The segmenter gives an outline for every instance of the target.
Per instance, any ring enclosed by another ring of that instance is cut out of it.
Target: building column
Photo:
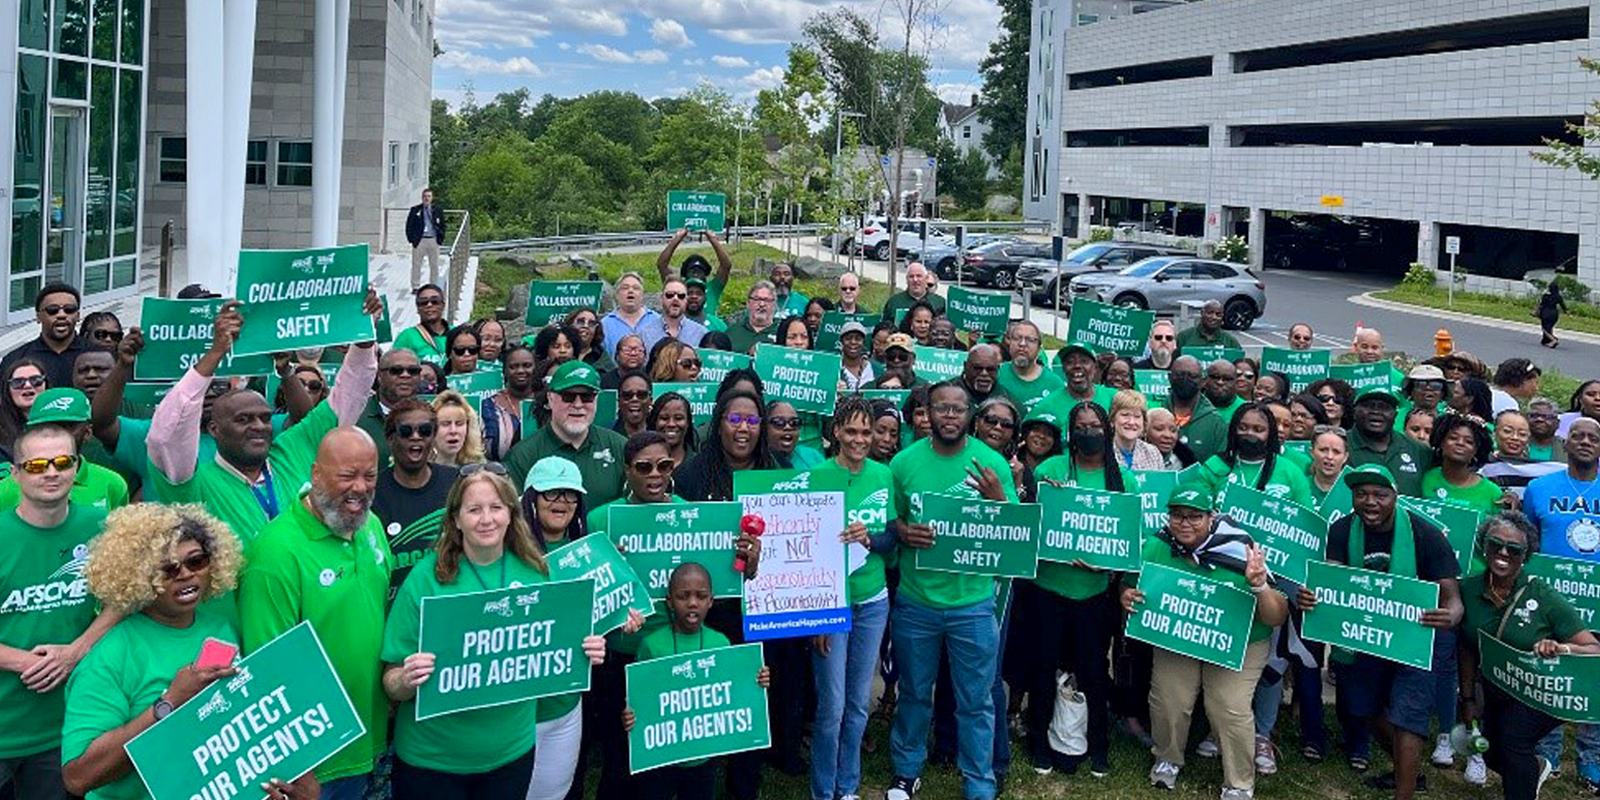
[[[185,6],[186,112],[186,144],[185,229],[187,282],[198,283],[215,292],[226,294],[233,288],[226,265],[225,228],[222,211],[225,207],[225,113],[218,113],[217,105],[204,99],[226,97],[225,72],[217,66],[224,64],[224,11],[222,2],[187,2]]]
[[[1579,247],[1574,278],[1586,285],[1593,287],[1600,286],[1600,226],[1592,221],[1587,221],[1581,224],[1579,234]]]
[[[315,0],[313,25],[314,103],[312,184],[312,247],[330,247],[337,244],[339,228],[344,117],[343,106],[347,71],[349,0]]]
[[[1439,223],[1429,220],[1419,221],[1416,261],[1435,271],[1441,267],[1438,255],[1440,239],[1440,228]]]
[[[1247,243],[1249,254],[1249,266],[1259,269],[1263,268],[1265,263],[1265,238],[1267,211],[1263,208],[1251,207],[1248,211],[1249,217]]]
[[[247,158],[257,12],[257,0],[227,0],[224,9],[224,55],[222,70],[225,90],[222,99],[224,134],[224,163],[231,166],[221,171],[223,205],[219,209],[222,232],[222,252],[218,263],[224,276],[217,286],[231,284],[236,276],[239,251],[242,245],[242,223],[245,187],[245,165]]]
[[[0,58],[0,96],[0,208],[6,209],[5,239],[0,242],[0,274],[9,275],[15,225],[10,221],[14,200],[14,159],[16,102],[18,81],[16,73],[18,60],[15,55],[18,42],[20,4],[15,2],[0,3],[0,53],[13,54],[7,58]],[[0,297],[9,297],[10,287],[0,282]]]
[[[1088,240],[1091,226],[1089,219],[1091,207],[1088,194],[1080,191],[1078,195],[1078,229],[1074,233],[1077,239]]]

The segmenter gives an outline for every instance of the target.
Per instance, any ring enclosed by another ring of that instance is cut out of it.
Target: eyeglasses
[[[59,472],[63,472],[75,466],[78,462],[78,455],[60,455],[52,458],[36,458],[23,461],[18,464],[24,471],[30,474],[43,474],[52,466]]]
[[[14,377],[7,382],[10,389],[19,390],[26,388],[39,388],[45,386],[46,380],[44,376],[41,375]]]
[[[682,358],[677,361],[677,366],[682,369],[697,369],[701,368],[702,364],[701,360],[697,358]]]
[[[385,368],[385,372],[392,377],[398,377],[406,375],[414,377],[418,376],[422,373],[423,369],[420,365],[416,366],[393,366]]]
[[[414,425],[401,423],[396,425],[395,432],[400,439],[420,438],[425,439],[435,436],[436,426],[433,422]]]
[[[770,427],[780,430],[799,430],[801,422],[798,416],[771,416],[766,419]]]
[[[571,505],[575,505],[579,499],[579,492],[569,489],[554,489],[540,492],[539,496],[545,503],[561,503]]]
[[[464,465],[460,468],[458,473],[459,477],[467,477],[475,474],[479,472],[487,472],[494,475],[505,477],[508,475],[507,468],[500,463],[499,462],[477,462]]]
[[[967,404],[946,403],[930,405],[931,413],[942,416],[963,416],[968,412],[968,408]]]
[[[1498,551],[1513,557],[1520,557],[1526,553],[1528,549],[1526,543],[1509,542],[1497,537],[1486,537],[1483,544],[1483,548],[1486,555]]]
[[[212,556],[209,552],[201,551],[192,554],[180,562],[168,562],[161,564],[159,568],[163,576],[168,580],[175,580],[185,568],[191,573],[197,573],[208,568],[212,561]]]
[[[1008,430],[1014,430],[1017,426],[1015,421],[1007,418],[992,414],[985,414],[980,417],[980,421],[991,427],[997,427]]]
[[[771,305],[774,303],[774,299],[769,297],[751,297],[747,299],[749,303],[757,305]]]
[[[597,396],[596,392],[589,390],[565,390],[556,392],[562,401],[569,404],[587,404],[595,402]]]
[[[735,412],[727,415],[725,419],[732,426],[748,425],[759,427],[762,421],[762,417],[758,415],[752,415],[742,414]]]
[[[442,297],[428,296],[430,297],[420,297],[415,300],[418,307],[430,307],[443,305],[443,301]]]
[[[859,291],[859,286],[840,286],[839,290],[841,293],[846,292],[852,292]]]
[[[1031,345],[1035,345],[1039,344],[1041,340],[1037,337],[1021,335],[1013,335],[1009,340],[1017,344]]]
[[[54,316],[62,314],[69,315],[77,314],[80,310],[80,306],[75,304],[68,304],[64,305],[58,304],[53,304],[42,307],[42,311],[49,316]]]
[[[619,391],[619,399],[626,400],[638,400],[647,399],[650,395],[650,390],[628,390],[624,391]]]
[[[913,354],[897,347],[886,352],[884,357],[886,362],[909,362],[913,359]]]
[[[687,295],[685,292],[662,292],[661,297],[664,299],[685,299]]]
[[[313,394],[318,394],[325,390],[326,384],[321,381],[311,381],[307,382],[301,382],[306,392]]]
[[[1163,341],[1168,342],[1175,341],[1175,335],[1165,334],[1152,334],[1150,338],[1154,341]]]
[[[664,476],[670,475],[676,465],[672,458],[666,458],[651,462],[645,459],[632,462],[631,467],[632,471],[643,476],[647,476],[658,473]]]
[[[586,317],[581,317],[572,321],[570,325],[575,328],[590,328],[597,327],[599,321]]]
[[[113,342],[120,342],[124,336],[123,332],[115,330],[107,329],[97,329],[91,332],[91,337],[97,340]]]
[[[457,356],[476,355],[481,349],[477,346],[456,346],[452,348],[452,353]]]

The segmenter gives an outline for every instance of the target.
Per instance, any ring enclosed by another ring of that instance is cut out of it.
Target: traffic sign
[[[1448,255],[1459,255],[1461,251],[1461,240],[1459,236],[1447,236],[1445,239],[1445,250]]]

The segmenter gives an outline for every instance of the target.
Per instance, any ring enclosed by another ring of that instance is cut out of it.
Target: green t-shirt
[[[743,354],[750,354],[754,346],[759,343],[774,343],[779,319],[775,317],[774,322],[765,329],[758,331],[751,327],[746,312],[742,311],[728,319],[726,332],[732,345],[732,352]]]
[[[894,477],[889,466],[869,460],[864,462],[860,472],[850,473],[845,494],[846,525],[861,522],[873,537],[881,536],[886,529],[891,509],[898,507]],[[850,545],[850,563],[860,563],[850,573],[847,580],[848,594],[853,605],[886,597],[887,587],[883,555],[868,551],[863,559],[859,557],[860,545]],[[836,457],[817,466],[817,471],[847,471]]]
[[[1201,575],[1233,586],[1247,592],[1251,591],[1249,584],[1243,573],[1229,569],[1201,566],[1188,559],[1174,556],[1168,543],[1160,538],[1153,536],[1146,540],[1142,553],[1142,561],[1146,564],[1154,563],[1191,573]],[[1271,636],[1273,628],[1261,622],[1258,614],[1251,627],[1248,642],[1253,643],[1267,639]],[[1135,584],[1137,587],[1137,576],[1134,576]]]
[[[127,504],[129,497],[128,485],[125,479],[114,470],[89,461],[81,461],[68,497],[71,504],[108,512]],[[9,474],[0,480],[0,510],[13,510],[20,504],[21,496],[20,487]]]
[[[1000,366],[997,377],[997,383],[1001,392],[1020,407],[1024,416],[1035,408],[1042,400],[1063,388],[1064,383],[1060,376],[1048,368],[1041,368],[1040,374],[1031,381],[1025,381],[1019,377],[1014,364],[1008,361]]]
[[[94,509],[71,506],[62,524],[50,529],[38,528],[24,521],[14,509],[0,514],[0,644],[25,651],[42,644],[69,644],[86,631],[96,617],[95,602],[82,575],[88,553],[88,543],[100,532],[105,514]],[[0,758],[14,758],[38,754],[60,745],[66,692],[61,687],[43,694],[26,689],[19,673],[0,671]]]
[[[1213,406],[1219,415],[1225,422],[1230,423],[1237,410],[1245,404],[1245,400],[1234,395],[1232,402],[1224,406]]]
[[[407,349],[412,351],[419,360],[440,363],[444,361],[444,335],[435,336],[430,333],[425,334],[421,327],[414,325],[401,332],[395,339],[390,349]]]
[[[931,291],[927,292],[921,299],[913,298],[907,290],[903,290],[894,294],[887,300],[881,313],[881,319],[899,324],[898,312],[908,310],[918,302],[927,302],[933,309],[936,316],[943,315],[946,310],[946,302],[945,298]]]
[[[607,635],[608,649],[627,655],[635,655],[643,637],[667,625],[668,615],[664,601],[656,600],[652,612],[646,616],[640,630],[632,634],[624,633],[620,628]],[[610,508],[618,504],[631,503],[631,497],[625,497],[591,510],[586,518],[589,534],[605,533],[608,527]],[[688,502],[675,495],[671,495],[668,503],[679,504]]]
[[[1554,444],[1548,445],[1536,445],[1531,443],[1527,446],[1528,458],[1532,461],[1541,462],[1555,460],[1554,455],[1555,448]]]
[[[528,471],[545,456],[556,455],[574,463],[578,468],[586,491],[585,504],[593,507],[606,504],[622,496],[624,489],[623,451],[627,440],[623,435],[607,428],[591,425],[582,447],[575,449],[557,437],[548,424],[528,434],[511,449],[503,461],[515,487],[523,487]]]
[[[1446,480],[1441,467],[1435,467],[1424,474],[1421,483],[1421,497],[1449,501],[1472,508],[1487,516],[1496,513],[1499,509],[1499,503],[1504,492],[1503,488],[1494,482],[1479,476],[1476,483],[1467,487],[1458,487],[1451,484]]]
[[[113,466],[135,476],[141,481],[148,481],[151,472],[147,444],[152,421],[149,417],[119,416],[120,430],[118,441],[111,455]],[[216,445],[214,438],[202,430],[199,439],[196,463],[206,463],[215,459]],[[279,435],[289,427],[287,414],[273,414],[272,421],[274,434]]]
[[[940,456],[933,449],[931,437],[916,441],[897,454],[890,463],[896,500],[896,517],[903,522],[919,521],[912,511],[914,501],[925,493],[971,498],[978,498],[978,493],[966,484],[968,472],[975,458],[979,465],[992,469],[998,477],[1009,502],[1018,502],[1008,463],[1002,456],[975,438],[967,436],[960,452],[951,457]],[[923,606],[937,609],[951,609],[969,606],[992,599],[995,591],[993,577],[934,571],[915,566],[914,551],[902,546],[899,561],[901,575],[899,594]]]
[[[702,623],[700,630],[693,634],[679,633],[669,627],[661,627],[644,638],[639,645],[637,661],[646,661],[661,657],[731,646],[726,636]],[[682,767],[694,767],[705,763],[710,759],[697,759],[677,764]]]
[[[338,417],[326,400],[316,406],[299,422],[274,437],[269,450],[266,476],[270,476],[270,482],[254,486],[218,463],[216,458],[202,458],[197,464],[193,475],[182,484],[172,484],[158,468],[150,470],[149,488],[153,491],[153,500],[165,503],[203,503],[210,513],[230,525],[235,534],[247,545],[262,532],[271,519],[262,503],[266,498],[275,503],[278,517],[297,504],[301,489],[310,478],[311,468],[323,436],[339,425]]]
[[[1109,414],[1113,398],[1118,390],[1113,387],[1102,385],[1094,385],[1092,397],[1087,401],[1082,401],[1072,395],[1063,383],[1063,387],[1047,396],[1037,404],[1034,410],[1040,413],[1050,413],[1055,415],[1065,433],[1070,427],[1070,412],[1082,402],[1092,402],[1099,406]]]
[[[492,771],[525,755],[535,745],[538,701],[528,700],[492,707],[459,712],[420,722],[416,721],[415,700],[400,703],[396,714],[395,751],[407,764],[450,774],[474,774]],[[465,558],[461,558],[456,581],[442,585],[435,575],[436,555],[431,553],[414,567],[400,590],[383,630],[381,659],[387,664],[401,664],[408,655],[418,652],[422,601],[424,597],[445,596],[544,583],[548,576],[508,553],[494,564],[477,567],[475,573]]]
[[[1038,565],[1035,585],[1061,597],[1073,600],[1084,600],[1106,592],[1110,581],[1110,572],[1084,569],[1065,563],[1040,560]],[[1035,477],[1041,481],[1049,480],[1081,488],[1105,490],[1105,470],[1075,470],[1070,455],[1058,455],[1045,460],[1034,471]]]
[[[1265,465],[1264,461],[1252,462],[1239,459],[1231,467],[1219,456],[1213,456],[1194,472],[1194,479],[1204,484],[1220,503],[1222,493],[1228,484],[1240,484],[1252,489],[1257,489],[1275,497],[1285,498],[1308,507],[1314,502],[1309,479],[1296,460],[1280,456],[1275,459],[1272,473],[1268,478],[1265,487],[1259,487],[1261,472]]]
[[[369,773],[386,740],[388,700],[382,688],[380,655],[392,557],[379,520],[369,513],[365,524],[348,539],[336,535],[296,498],[246,546],[246,563],[236,598],[246,653],[260,647],[301,622],[309,621],[327,650],[331,662],[367,731],[318,768],[315,774],[321,782]]]
[[[1385,466],[1394,477],[1399,494],[1421,497],[1421,476],[1434,466],[1432,449],[1402,434],[1391,434],[1386,451],[1379,452],[1366,442],[1365,436],[1358,429],[1351,429],[1347,434],[1348,466],[1354,468],[1370,463],[1376,463]]]
[[[1466,637],[1464,643],[1476,650],[1479,630],[1494,635],[1499,631],[1502,618],[1507,617],[1505,627],[1496,638],[1517,649],[1530,652],[1537,642],[1546,638],[1563,643],[1586,628],[1581,616],[1571,602],[1541,579],[1533,578],[1524,570],[1517,577],[1515,587],[1507,597],[1507,602],[1520,590],[1522,594],[1514,610],[1508,616],[1504,607],[1497,607],[1489,597],[1487,572],[1461,579],[1460,590],[1464,613],[1460,628]]]
[[[1218,330],[1214,336],[1207,338],[1197,325],[1179,332],[1176,338],[1176,343],[1180,354],[1187,350],[1197,348],[1221,346],[1226,348],[1243,349],[1238,339],[1225,330]]]
[[[180,669],[194,663],[208,637],[237,645],[240,636],[227,619],[202,605],[189,628],[175,628],[159,623],[143,613],[132,614],[106,633],[73,672],[66,689],[66,716],[62,736],[62,764],[82,756],[95,739],[132,721],[157,701]],[[122,777],[87,794],[88,800],[142,800],[151,797],[136,771],[130,771]],[[285,781],[295,776],[279,775]]]

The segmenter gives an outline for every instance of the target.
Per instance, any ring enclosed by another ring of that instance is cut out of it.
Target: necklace
[[[487,592],[492,588],[486,583],[476,565],[472,562],[470,558],[465,558],[467,564],[482,588]],[[506,584],[506,558],[504,552],[500,558],[500,577],[498,586],[493,588],[504,588]]]
[[[1563,472],[1571,490],[1576,495],[1578,499],[1585,499],[1588,492],[1593,490],[1599,481],[1594,480],[1586,481],[1588,485],[1586,489],[1580,490],[1573,479],[1571,469]]]

